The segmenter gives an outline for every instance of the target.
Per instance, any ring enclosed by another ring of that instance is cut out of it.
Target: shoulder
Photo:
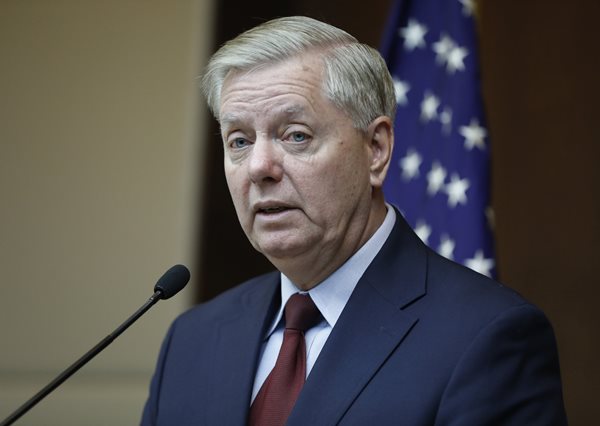
[[[475,333],[479,327],[483,327],[494,320],[499,315],[530,311],[542,316],[544,314],[538,308],[514,290],[493,279],[473,271],[466,267],[449,260],[429,249],[427,249],[427,266],[426,292],[427,296],[424,301],[424,308],[449,321],[457,321],[466,327],[465,332],[472,328],[471,332]]]
[[[398,215],[395,227],[382,249],[372,263],[368,276],[376,288],[390,300],[411,311],[433,312],[466,309],[474,316],[492,314],[509,307],[527,303],[517,292],[489,278],[453,261],[447,259],[425,245],[414,232],[402,216]]]
[[[439,340],[445,342],[446,356],[452,359],[451,372],[442,396],[437,419],[440,424],[452,423],[459,417],[464,424],[529,424],[532,418],[537,418],[536,424],[566,424],[563,405],[557,346],[552,326],[542,311],[513,290],[493,280],[432,254],[430,261],[435,267],[430,268],[431,274],[428,280],[431,298],[439,298],[436,320]],[[427,317],[423,315],[422,320],[427,321]]]
[[[492,342],[498,343],[499,341],[512,342],[516,339],[521,339],[525,342],[534,334],[543,335],[552,346],[554,342],[552,326],[542,311],[514,290],[494,280],[446,259],[429,249],[426,285],[426,296],[412,306],[407,307],[407,311],[419,318],[420,326],[427,329],[439,339],[447,343],[458,358],[476,341],[486,341],[484,336],[493,337]]]
[[[443,257],[432,250],[428,248],[427,253],[427,293],[440,294],[448,297],[453,296],[448,302],[455,301],[459,304],[483,304],[488,310],[501,309],[528,303],[519,293],[499,282]]]

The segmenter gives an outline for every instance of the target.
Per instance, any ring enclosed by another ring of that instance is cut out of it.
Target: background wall
[[[210,2],[199,0],[122,0],[86,1],[4,0],[0,2],[0,289],[0,419],[6,416],[121,323],[150,296],[154,283],[171,264],[186,262],[194,274],[197,207],[201,171],[198,164],[202,153],[197,142],[199,106],[196,76],[209,47],[212,24]],[[36,406],[19,425],[121,425],[138,423],[161,341],[172,318],[192,303],[194,283],[176,298],[159,303],[123,336],[58,390]]]
[[[600,59],[596,53],[598,44],[597,19],[600,14],[600,3],[581,0],[567,2],[551,1],[503,2],[481,1],[481,45],[485,97],[493,146],[493,202],[496,215],[498,260],[502,280],[542,307],[552,321],[558,339],[566,404],[571,425],[589,425],[597,422],[597,397],[600,393],[600,320],[596,313],[600,292],[600,279],[595,268],[600,249],[600,141],[597,100],[600,96]]]

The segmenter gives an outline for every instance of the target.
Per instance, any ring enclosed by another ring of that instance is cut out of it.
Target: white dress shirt
[[[387,204],[387,214],[382,224],[368,241],[350,258],[338,269],[327,278],[308,292],[325,320],[305,333],[307,356],[306,374],[309,374],[328,337],[340,316],[354,289],[359,280],[380,250],[389,236],[396,221],[395,210]],[[283,310],[288,299],[297,292],[305,293],[297,288],[286,275],[281,274],[281,306],[270,327],[263,343],[261,358],[256,372],[251,401],[253,401],[276,362],[283,340],[284,331]]]

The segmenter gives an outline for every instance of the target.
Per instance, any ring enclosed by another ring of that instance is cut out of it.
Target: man
[[[142,423],[166,425],[255,425],[278,424],[299,425],[559,425],[566,424],[555,340],[551,327],[541,312],[505,287],[437,255],[419,240],[396,209],[385,203],[382,186],[391,158],[395,101],[391,78],[380,55],[341,30],[308,18],[296,17],[270,21],[243,34],[223,46],[210,60],[203,82],[208,103],[220,123],[224,145],[225,174],[241,226],[254,247],[266,256],[279,271],[250,280],[176,319],[163,344]],[[299,300],[314,314],[309,325],[296,328],[287,309]],[[289,358],[297,370],[287,371]]]

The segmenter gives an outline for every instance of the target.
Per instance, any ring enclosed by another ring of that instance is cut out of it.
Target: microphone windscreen
[[[157,282],[154,288],[154,292],[161,291],[161,299],[167,299],[173,296],[185,287],[190,278],[190,272],[186,266],[178,264],[173,266],[163,274],[163,275]]]

